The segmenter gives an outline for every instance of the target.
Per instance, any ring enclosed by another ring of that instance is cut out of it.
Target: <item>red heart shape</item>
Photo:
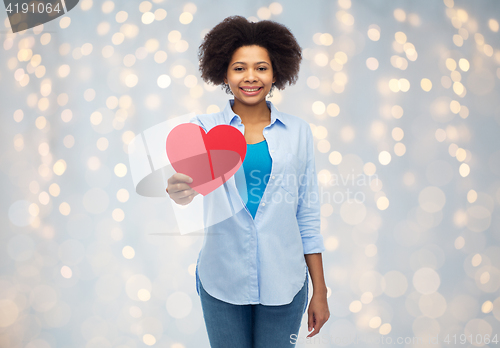
[[[199,193],[204,196],[216,189],[233,176],[242,164],[246,154],[246,141],[242,133],[234,127],[227,125],[219,125],[213,128],[207,133],[198,125],[191,123],[177,125],[168,135],[166,142],[166,151],[169,160],[176,172],[186,174],[194,180],[189,186]]]

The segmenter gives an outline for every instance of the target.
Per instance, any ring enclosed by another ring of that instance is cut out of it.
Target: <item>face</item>
[[[224,82],[229,84],[230,88],[234,95],[235,102],[241,103],[250,106],[265,102],[265,98],[275,81],[273,74],[272,64],[266,49],[255,45],[250,46],[242,46],[235,51],[229,64]]]

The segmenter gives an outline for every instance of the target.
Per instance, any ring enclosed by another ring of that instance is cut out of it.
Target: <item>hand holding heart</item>
[[[191,202],[197,192],[205,196],[222,185],[233,176],[243,163],[246,153],[246,141],[244,135],[236,128],[229,125],[219,125],[214,127],[207,133],[198,125],[191,123],[185,123],[174,127],[169,133],[166,140],[166,150],[169,161],[176,172],[168,181],[169,185],[167,191],[172,199],[177,203],[185,205]]]
[[[178,205],[185,205],[189,204],[198,193],[191,188],[188,184],[192,182],[192,178],[184,174],[180,173],[176,173],[168,179],[168,185],[166,190],[172,200],[173,199]]]

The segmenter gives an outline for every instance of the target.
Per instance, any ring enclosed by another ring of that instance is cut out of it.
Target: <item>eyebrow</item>
[[[268,62],[264,61],[261,61],[254,64],[255,65],[264,64],[271,65]],[[235,63],[231,64],[231,66],[235,64],[240,64],[247,65],[247,63],[243,62],[233,62]]]

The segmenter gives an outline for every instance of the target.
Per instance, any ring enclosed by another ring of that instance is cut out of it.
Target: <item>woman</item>
[[[201,77],[208,83],[219,85],[234,97],[221,112],[197,116],[190,121],[197,124],[207,132],[217,125],[228,124],[240,130],[247,141],[247,152],[242,166],[238,172],[222,186],[203,198],[207,214],[216,214],[230,208],[232,213],[221,222],[205,227],[205,237],[196,268],[197,286],[211,347],[270,347],[274,348],[295,346],[302,317],[307,305],[308,295],[308,269],[312,278],[313,292],[308,311],[308,319],[309,337],[316,335],[329,317],[321,254],[325,250],[320,232],[320,208],[314,158],[314,147],[312,133],[307,122],[295,116],[279,112],[266,97],[275,88],[281,89],[296,82],[302,57],[301,49],[293,35],[285,26],[272,21],[249,22],[242,16],[232,16],[222,21],[205,36],[199,51]],[[189,185],[191,178],[181,173],[175,173],[168,181],[167,193],[179,205],[189,204],[197,194]]]

